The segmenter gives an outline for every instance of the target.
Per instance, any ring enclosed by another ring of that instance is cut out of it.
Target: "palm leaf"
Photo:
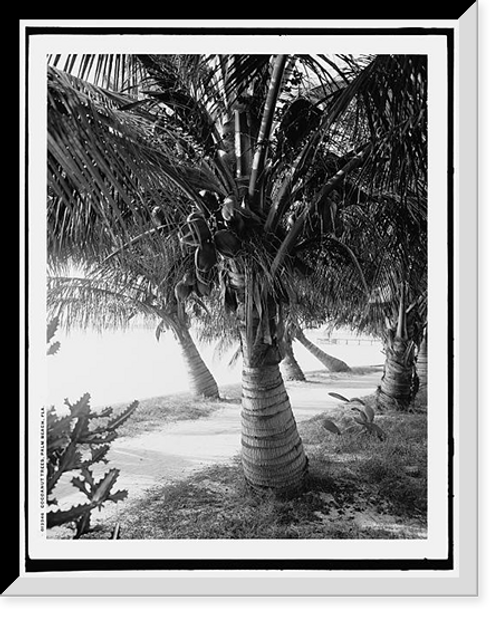
[[[137,56],[126,54],[50,54],[47,59],[48,64],[65,72],[100,87],[117,92],[137,95],[144,77],[144,72]]]
[[[247,300],[247,318],[255,308],[263,327],[268,299],[281,303],[302,302],[307,314],[338,320],[351,319],[358,324],[373,322],[376,313],[387,319],[394,305],[366,302],[378,287],[395,288],[406,275],[410,291],[409,304],[423,293],[418,281],[426,259],[421,246],[426,218],[426,68],[424,58],[393,56],[332,59],[325,56],[295,56],[292,69],[302,71],[300,89],[321,115],[317,124],[308,126],[298,147],[286,153],[279,137],[287,104],[298,94],[283,63],[282,83],[288,90],[271,87],[270,56],[170,56],[139,57],[148,74],[141,97],[124,96],[118,82],[126,76],[115,66],[116,82],[109,82],[117,92],[108,92],[51,70],[49,85],[49,253],[58,256],[76,255],[100,261],[107,256],[106,269],[124,269],[130,282],[136,277],[146,289],[166,299],[171,278],[156,265],[164,253],[160,245],[171,240],[151,227],[155,207],[161,207],[166,219],[164,231],[180,226],[193,206],[203,208],[199,191],[206,188],[221,198],[232,191],[248,212],[245,183],[218,153],[222,124],[235,113],[245,117],[250,145],[261,127],[252,186],[254,195],[265,216],[264,230],[259,216],[254,217],[240,246],[252,276],[252,293]],[[328,211],[327,198],[338,190],[338,215],[344,229],[325,234],[318,223]],[[81,68],[86,74],[97,73],[97,60],[86,59]],[[99,74],[113,73],[113,63],[100,60]],[[309,268],[311,282],[297,274],[300,263]],[[225,272],[221,260],[220,280],[224,288]],[[266,99],[275,113],[264,114]],[[315,304],[306,298],[314,292]],[[289,310],[299,315],[302,307]],[[242,124],[234,134],[243,133]]]
[[[178,306],[175,291],[176,284],[192,272],[193,267],[188,256],[184,255],[176,236],[161,236],[156,229],[134,237],[125,250],[123,246],[92,267],[84,269],[80,275],[48,274],[47,305],[49,315],[57,315],[66,328],[77,326],[84,328],[93,327],[99,330],[129,327],[131,318],[139,316],[148,324],[160,318],[163,322]],[[192,301],[208,311],[202,300],[193,295]],[[173,321],[168,321],[170,327]]]
[[[163,211],[175,222],[180,211],[190,212],[186,197],[193,203],[202,205],[199,189],[220,190],[217,179],[201,169],[178,163],[161,143],[155,146],[158,137],[151,122],[136,113],[124,112],[116,108],[116,96],[69,77],[49,68],[49,117],[48,126],[49,176],[49,220],[53,221],[49,229],[49,251],[57,256],[67,246],[75,252],[92,252],[97,248],[107,250],[122,236],[127,236],[129,222],[142,223],[156,205],[172,204]]]
[[[329,392],[328,395],[332,397],[340,400],[345,402],[349,402],[350,400],[344,396],[338,393],[333,392]]]
[[[399,196],[402,206],[406,208],[408,197],[410,216],[415,201],[412,196],[422,196],[426,173],[426,107],[424,63],[417,59],[406,62],[404,57],[383,56],[374,58],[342,91],[325,114],[315,133],[310,138],[283,182],[271,209],[266,226],[271,228],[274,221],[279,220],[287,207],[294,199],[301,184],[297,182],[328,130],[334,126],[345,126],[342,140],[348,144],[347,124],[342,124],[342,117],[350,114],[354,103],[368,139],[366,150],[362,147],[343,163],[338,171],[323,185],[315,196],[305,201],[307,205],[295,217],[294,223],[283,242],[280,253],[275,262],[275,269],[279,268],[298,240],[306,222],[314,210],[331,191],[339,186],[348,172],[369,196],[381,191],[391,191]],[[411,153],[414,148],[419,154],[414,158]],[[407,92],[403,84],[410,84]]]
[[[206,85],[207,80],[203,78],[203,69],[207,70],[206,65],[193,63],[191,56],[187,59],[177,55],[144,55],[138,57],[148,74],[148,83],[155,88],[144,92],[147,95],[155,99],[170,109],[174,118],[188,135],[190,135],[206,154],[214,154],[220,139],[217,134],[214,122],[207,112],[203,102],[198,101],[197,92],[193,88],[199,78]],[[186,76],[186,69],[190,70]],[[195,72],[196,77],[192,78]]]
[[[139,314],[146,318],[156,316],[158,310],[153,303],[149,300],[147,282],[139,279],[135,281],[122,279],[115,282],[89,277],[48,277],[47,307],[49,314],[56,313],[59,317],[63,328],[78,327],[85,328],[91,327],[99,330],[125,328],[129,325],[131,314]]]
[[[56,316],[49,321],[47,325],[46,336],[46,342],[48,345],[54,336],[59,326],[59,318]]]
[[[403,55],[405,56],[378,56],[375,62],[374,79],[372,87],[365,90],[363,94],[363,106],[372,135],[377,140],[378,148],[372,159],[366,166],[365,175],[371,185],[396,193],[404,199],[409,192],[417,193],[421,181],[426,179],[427,169],[427,60],[425,56]]]
[[[317,205],[319,200],[323,198],[343,181],[344,177],[353,169],[361,164],[368,150],[365,146],[361,151],[348,161],[342,169],[338,171],[325,188],[320,193],[317,198],[304,207],[301,213],[296,219],[281,244],[273,262],[272,271],[274,274],[280,268],[284,261],[290,254],[308,218],[313,210]]]
[[[49,347],[47,351],[47,355],[54,355],[59,351],[60,347],[60,342],[53,342]]]
[[[279,220],[287,206],[294,198],[294,192],[292,188],[298,186],[298,181],[310,165],[312,160],[320,145],[329,135],[330,130],[346,112],[353,101],[365,88],[371,77],[374,68],[370,64],[346,86],[338,91],[336,96],[331,98],[322,115],[321,120],[309,136],[304,146],[294,161],[279,191],[269,212],[266,228],[273,228],[273,222]],[[294,238],[298,235],[294,232]],[[332,191],[335,183],[331,187]]]

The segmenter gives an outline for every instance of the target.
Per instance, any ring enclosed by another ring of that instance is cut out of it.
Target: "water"
[[[72,402],[78,399],[86,392],[90,392],[92,405],[110,405],[186,391],[188,387],[187,375],[179,346],[170,332],[163,333],[158,342],[152,329],[137,327],[128,331],[114,331],[103,333],[92,331],[73,331],[69,334],[57,333],[55,338],[61,342],[61,348],[57,354],[47,358],[48,390],[48,403],[62,409],[64,399],[68,398]],[[307,336],[328,353],[343,360],[352,366],[382,364],[384,359],[379,342],[371,344],[350,341],[348,345],[344,343],[330,344],[319,339],[323,334],[319,331],[306,331]],[[229,351],[220,358],[215,352],[215,345],[197,345],[202,356],[220,386],[240,382],[241,360],[232,367],[227,367],[233,351]],[[304,371],[323,370],[323,366],[297,341],[294,345],[295,356]],[[350,333],[340,334],[352,337]]]

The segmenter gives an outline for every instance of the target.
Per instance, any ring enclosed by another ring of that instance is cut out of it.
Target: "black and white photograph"
[[[89,582],[106,570],[120,577],[151,571],[163,582],[162,594],[173,594],[200,570],[213,581],[221,571],[238,587],[245,577],[279,586],[299,574],[314,591],[314,577],[331,582],[330,595],[373,572],[404,583],[417,573],[417,586],[436,576],[436,590],[457,567],[458,444],[474,434],[459,419],[457,333],[456,305],[462,229],[457,228],[459,197],[455,89],[463,84],[457,77],[459,39],[451,26],[285,28],[235,24],[232,28],[105,24],[91,27],[69,21],[58,27],[35,23],[27,28],[26,124],[27,314],[29,341],[25,410],[21,412],[25,439],[25,532],[23,558],[27,574],[85,572]]]

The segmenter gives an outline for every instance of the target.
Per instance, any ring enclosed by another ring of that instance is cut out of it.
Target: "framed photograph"
[[[421,18],[381,14],[333,20],[213,20],[21,21],[21,312],[20,466],[18,480],[19,542],[1,581],[5,596],[477,596],[477,144],[477,2],[465,2],[443,7],[419,7]]]

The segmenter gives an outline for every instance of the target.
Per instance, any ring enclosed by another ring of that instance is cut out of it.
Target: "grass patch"
[[[140,499],[128,502],[120,517],[121,539],[398,539],[425,538],[427,503],[427,424],[425,414],[396,414],[386,411],[375,418],[387,436],[383,441],[362,432],[346,431],[340,436],[331,435],[321,425],[324,414],[298,424],[309,461],[309,473],[303,494],[292,498],[277,498],[271,492],[256,494],[246,486],[239,458],[230,465],[219,465],[208,467],[184,480],[150,490]],[[347,404],[335,411],[335,421],[345,428],[349,426],[351,413]],[[98,532],[101,538],[109,538],[111,526]]]
[[[246,487],[239,463],[231,466],[213,466],[187,479],[148,492],[144,498],[129,506],[121,521],[121,539],[249,539],[402,538],[395,531],[371,529],[358,525],[353,517],[339,515],[330,520],[331,501],[318,490],[332,489],[339,497],[339,490],[343,490],[345,495],[350,495],[355,488],[341,481],[332,484],[312,476],[303,494],[292,499],[279,499],[270,493],[256,494]]]
[[[207,467],[186,479],[148,490],[141,499],[127,500],[119,516],[122,539],[402,539],[425,538],[427,534],[427,430],[426,397],[424,392],[418,397],[409,413],[377,408],[374,396],[363,398],[376,410],[375,421],[383,431],[384,440],[365,432],[352,418],[360,413],[353,410],[354,404],[342,404],[334,409],[297,424],[309,461],[309,472],[303,492],[297,497],[277,498],[271,492],[256,494],[246,486],[239,456],[230,464]],[[128,429],[134,435],[165,423],[205,416],[224,405],[224,401],[198,400],[183,394],[144,401]],[[90,538],[109,538],[115,523],[110,521],[94,531]],[[335,435],[327,431],[320,422],[328,417],[342,429],[341,435]],[[232,403],[240,397],[239,385],[223,393],[224,400]]]
[[[355,480],[356,484],[367,496],[369,502],[394,515],[415,518],[425,524],[427,515],[427,415],[422,413],[425,407],[425,396],[420,396],[413,409],[420,413],[397,413],[392,409],[378,410],[373,398],[371,402],[376,411],[375,421],[385,434],[385,439],[381,440],[365,431],[353,420],[358,414],[349,403],[341,406],[332,413],[325,413],[299,424],[299,430],[316,468],[326,475],[343,476]],[[343,431],[340,436],[327,433],[320,422],[326,418],[332,419]]]
[[[141,400],[137,409],[126,422],[118,429],[119,437],[133,437],[141,433],[149,432],[174,422],[204,418],[209,416],[227,402],[238,401],[241,397],[241,385],[230,385],[220,389],[220,399],[209,399],[195,396],[185,392]],[[112,405],[116,415],[124,410],[130,403]]]

